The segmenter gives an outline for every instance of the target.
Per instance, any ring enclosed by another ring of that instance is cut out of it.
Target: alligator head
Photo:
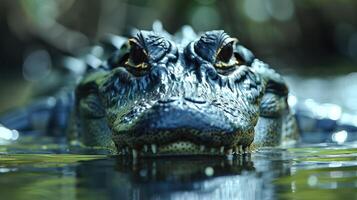
[[[210,31],[205,33],[200,37],[190,42],[183,42],[185,38],[169,38],[150,31],[139,31],[135,37],[127,40],[100,68],[88,72],[76,89],[76,112],[78,137],[82,138],[85,145],[98,146],[115,146],[118,152],[136,154],[228,154],[245,152],[253,142],[257,145],[279,145],[285,132],[291,133],[291,123],[287,101],[288,90],[281,76],[264,63],[255,58],[251,52],[223,31]]]

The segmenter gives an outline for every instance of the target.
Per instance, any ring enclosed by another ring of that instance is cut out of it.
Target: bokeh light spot
[[[5,127],[0,126],[0,139],[7,140],[17,140],[19,136],[19,134],[17,130],[11,130]]]
[[[347,140],[348,136],[348,132],[344,130],[340,131],[339,131],[332,134],[332,141],[333,141],[339,144],[342,144]]]
[[[310,175],[312,176],[309,176],[307,182],[310,187],[312,187],[316,186],[318,182],[318,178],[314,175]]]
[[[46,77],[50,73],[51,69],[51,59],[49,54],[44,50],[36,50],[28,55],[25,59],[23,65],[23,75],[26,80],[31,81],[38,81]]]
[[[204,6],[200,6],[202,7],[198,7],[194,12],[191,19],[192,26],[196,28],[198,30],[205,31],[211,29],[217,29],[215,28],[219,27],[220,21],[220,17],[217,11],[217,10],[212,7]]]
[[[258,22],[264,22],[268,20],[269,18],[268,12],[267,11],[263,0],[245,0],[244,3],[244,11],[247,16],[252,20]]]
[[[292,18],[292,17],[294,13],[294,3],[290,0],[268,0],[270,1],[265,1],[266,3],[266,8],[270,16],[271,16],[275,19],[281,21],[286,21]]]
[[[205,171],[206,176],[210,176],[209,177],[214,175],[214,169],[211,167],[207,167],[206,166]]]

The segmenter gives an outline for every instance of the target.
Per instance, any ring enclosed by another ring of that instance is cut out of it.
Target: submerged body
[[[297,137],[297,126],[294,118],[287,103],[288,89],[282,77],[267,65],[258,59],[235,39],[229,36],[223,31],[209,31],[194,39],[184,34],[178,38],[162,32],[144,31],[139,31],[132,39],[120,38],[122,44],[117,50],[112,52],[110,57],[99,66],[94,68],[88,67],[87,71],[75,90],[75,99],[68,128],[69,138],[80,142],[86,146],[96,146],[114,149],[119,153],[136,155],[166,155],[199,154],[228,155],[245,152],[252,146],[277,146],[286,141],[295,141]]]

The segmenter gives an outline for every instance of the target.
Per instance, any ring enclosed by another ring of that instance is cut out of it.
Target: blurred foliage
[[[55,60],[61,55],[74,55],[83,48],[94,43],[107,34],[127,35],[132,28],[151,29],[152,23],[159,19],[170,33],[174,33],[184,25],[189,24],[198,32],[214,29],[223,29],[232,36],[236,37],[256,54],[261,59],[277,67],[284,73],[303,73],[327,71],[331,73],[355,71],[357,59],[357,1],[351,0],[332,1],[332,0],[229,0],[222,1],[214,0],[145,0],[105,0],[101,1],[95,0],[1,0],[0,5],[0,66],[1,91],[8,91],[12,94],[19,90],[8,90],[8,85],[3,85],[8,79],[12,83],[20,82],[19,89],[25,79],[23,75],[26,58],[34,51],[40,51],[39,57],[44,58],[50,68],[56,68]],[[10,105],[18,105],[24,98],[15,100],[9,95]],[[4,101],[0,99],[0,111]]]

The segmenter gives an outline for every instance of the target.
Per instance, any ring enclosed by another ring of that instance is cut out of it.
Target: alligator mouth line
[[[204,145],[199,145],[194,143],[190,141],[176,141],[174,142],[161,145],[153,144],[147,145],[143,145],[142,148],[134,148],[126,147],[118,148],[119,155],[132,156],[134,159],[140,156],[148,157],[153,156],[173,156],[178,155],[180,156],[191,155],[189,156],[196,155],[224,156],[231,157],[236,155],[240,155],[252,152],[254,147],[248,146],[238,145],[231,147],[219,146],[221,147],[211,147]]]

